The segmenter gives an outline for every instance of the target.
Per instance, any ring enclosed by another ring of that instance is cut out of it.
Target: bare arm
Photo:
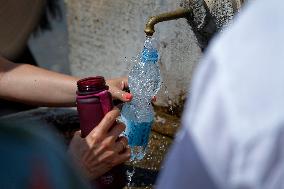
[[[75,106],[76,87],[76,83],[79,78],[58,73],[50,71],[30,65],[24,64],[16,64],[9,61],[1,57],[0,58],[0,98],[9,100],[22,102],[27,104],[31,104],[41,106]],[[122,89],[127,86],[127,79],[117,79],[115,80],[109,80],[110,91],[114,97],[124,101],[128,101],[132,99],[129,96],[133,97],[128,93],[123,92]]]
[[[24,103],[42,106],[71,106],[75,105],[75,100],[76,82],[78,78],[50,71],[30,65],[24,64],[16,64],[9,61],[5,59],[0,57],[0,98],[15,101],[19,101]]]

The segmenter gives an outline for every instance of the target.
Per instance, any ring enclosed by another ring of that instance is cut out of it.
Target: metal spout
[[[152,16],[149,18],[144,31],[147,36],[152,36],[154,33],[155,32],[154,28],[155,24],[156,24],[160,22],[166,21],[173,20],[181,18],[187,18],[190,14],[192,12],[191,9],[188,9],[180,8],[172,12],[163,13],[155,16]]]

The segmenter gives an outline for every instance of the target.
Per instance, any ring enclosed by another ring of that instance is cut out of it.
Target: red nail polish
[[[124,93],[126,94],[124,95],[126,99],[130,100],[131,98],[132,100],[132,94],[128,93]]]

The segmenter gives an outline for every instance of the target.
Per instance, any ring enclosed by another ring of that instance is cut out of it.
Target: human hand
[[[113,97],[116,99],[122,100],[124,102],[128,102],[132,100],[133,96],[132,94],[122,90],[128,89],[128,81],[127,77],[120,77],[122,78],[111,79],[106,81],[107,85],[109,86],[109,90]],[[152,98],[152,102],[156,102],[157,99],[156,96],[153,96]]]
[[[108,171],[113,167],[126,161],[130,159],[130,149],[127,144],[129,143],[126,138],[119,135],[125,130],[125,125],[121,123],[116,123],[116,119],[120,113],[117,107],[113,109],[113,110],[107,113],[103,119],[89,134],[86,138],[82,138],[80,132],[76,132],[70,144],[69,149],[70,154],[79,165],[85,173],[89,179],[93,179],[97,178],[102,175]]]
[[[107,85],[109,86],[109,90],[113,97],[114,98],[120,100],[124,102],[128,102],[131,101],[132,97],[133,97],[132,94],[125,91],[123,90],[128,89],[128,81],[127,77],[122,77],[114,79],[106,80]]]

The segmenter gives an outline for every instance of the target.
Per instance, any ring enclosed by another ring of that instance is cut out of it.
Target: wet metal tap
[[[152,16],[149,18],[144,31],[148,37],[153,35],[155,31],[154,28],[155,24],[159,23],[160,22],[166,21],[173,20],[181,18],[185,18],[189,17],[190,13],[192,12],[191,9],[180,8],[172,12],[163,13],[155,16]]]

